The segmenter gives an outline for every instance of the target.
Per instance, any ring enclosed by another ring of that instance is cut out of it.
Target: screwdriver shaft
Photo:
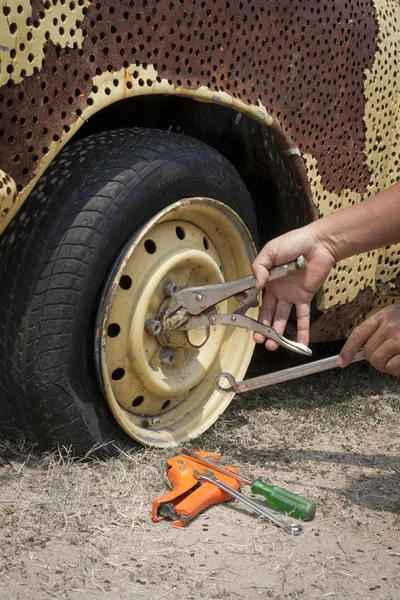
[[[293,535],[297,535],[301,533],[303,528],[300,524],[288,522],[284,521],[272,512],[261,506],[256,502],[245,496],[210,474],[206,473],[200,473],[194,470],[194,475],[199,479],[206,481],[215,485],[230,494],[250,508],[262,515],[266,517],[277,526],[283,529],[288,533],[292,533]]]
[[[250,486],[253,485],[251,481],[245,478],[240,475],[229,470],[211,460],[201,457],[187,449],[183,447],[181,454],[188,456],[192,459],[200,464],[207,466],[211,469],[215,471],[220,472],[231,477],[240,482]]]

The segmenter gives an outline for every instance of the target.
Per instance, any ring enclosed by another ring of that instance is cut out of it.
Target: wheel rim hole
[[[145,249],[149,254],[153,254],[156,252],[157,248],[156,244],[153,240],[149,239],[145,241],[144,245]]]
[[[129,290],[132,285],[132,279],[128,275],[124,275],[120,278],[119,285],[123,290]]]
[[[172,401],[168,400],[166,401],[165,401],[161,407],[161,410],[165,410],[166,409],[170,406],[171,402]]]
[[[125,375],[125,370],[122,368],[118,368],[113,371],[111,376],[114,381],[117,381],[122,379]]]
[[[185,230],[182,227],[178,226],[176,228],[176,234],[178,238],[178,239],[183,240],[185,238],[186,234]]]
[[[108,337],[114,338],[118,336],[120,332],[120,327],[117,323],[113,323],[109,325],[107,332]]]
[[[206,250],[210,249],[209,248],[209,242],[207,238],[205,237],[203,237],[203,245]]]
[[[143,402],[144,401],[144,397],[142,396],[137,396],[132,402],[132,407],[136,407],[140,406]]]

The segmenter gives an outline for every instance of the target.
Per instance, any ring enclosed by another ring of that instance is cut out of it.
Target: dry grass
[[[164,464],[170,452],[144,449],[122,454],[119,458],[101,462],[90,456],[84,461],[75,461],[67,448],[39,456],[32,448],[3,441],[0,447],[0,582],[3,599],[92,598],[195,599],[258,598],[317,600],[326,599],[398,600],[399,596],[400,462],[400,398],[397,380],[376,373],[364,363],[345,370],[314,376],[237,398],[216,425],[193,445],[222,452],[226,463],[234,464],[246,474],[266,478],[316,500],[318,506],[317,519],[305,526],[305,534],[293,539],[236,504],[214,506],[182,530],[173,529],[168,522],[153,524],[150,519],[151,500],[165,491]],[[258,361],[251,375],[263,373],[268,366]]]

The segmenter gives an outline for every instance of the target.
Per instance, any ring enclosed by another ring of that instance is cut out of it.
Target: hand
[[[300,229],[292,231],[277,238],[266,244],[253,263],[253,271],[255,275],[257,289],[261,289],[266,286],[266,290],[259,315],[259,321],[264,324],[272,326],[283,335],[293,304],[296,306],[297,322],[297,341],[305,345],[309,344],[310,305],[312,298],[324,281],[336,260],[331,250],[318,239],[312,224]],[[308,264],[305,270],[300,270],[268,283],[269,271],[273,265],[277,266],[296,259],[301,253],[305,256]],[[273,351],[279,346],[268,338],[265,343],[266,348]],[[266,338],[259,333],[255,333],[252,338],[258,343],[263,343]]]
[[[363,348],[364,357],[378,370],[385,373],[389,373],[395,376],[400,376],[400,305],[392,305],[384,308],[374,315],[366,320],[353,330],[342,350],[337,364],[342,367],[348,366],[351,362],[356,352]]]

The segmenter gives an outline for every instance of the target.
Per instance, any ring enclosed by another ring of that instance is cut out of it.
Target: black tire
[[[243,181],[231,164],[210,147],[188,137],[161,131],[135,130],[124,129],[95,135],[77,142],[64,149],[43,176],[23,208],[0,240],[0,360],[1,430],[8,437],[23,437],[45,449],[59,445],[71,447],[78,456],[112,440],[119,446],[131,443],[114,420],[99,390],[93,365],[94,327],[96,304],[103,281],[120,249],[135,230],[163,208],[184,197],[206,196],[219,200],[230,206],[240,215],[255,236],[256,226],[252,203]],[[110,443],[102,451],[109,454],[116,452]]]

